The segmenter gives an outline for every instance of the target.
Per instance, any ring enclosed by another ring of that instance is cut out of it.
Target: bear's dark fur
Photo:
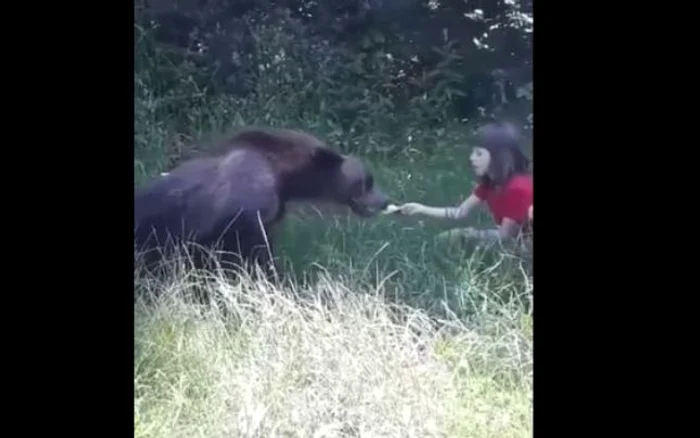
[[[370,217],[384,209],[390,200],[374,183],[373,178],[359,159],[342,155],[330,149],[319,138],[300,131],[277,129],[251,129],[239,132],[212,149],[204,156],[187,161],[135,191],[134,204],[135,241],[138,251],[148,251],[144,259],[147,269],[162,260],[166,244],[194,243],[208,251],[215,248],[222,252],[218,258],[224,268],[240,266],[240,262],[255,262],[267,270],[271,268],[272,245],[270,233],[272,226],[284,219],[286,204],[290,201],[327,201],[347,205],[356,215]],[[204,258],[199,250],[193,259],[197,267],[204,267]],[[193,247],[188,249],[192,257]]]

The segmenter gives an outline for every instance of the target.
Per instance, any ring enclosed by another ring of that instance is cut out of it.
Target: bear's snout
[[[386,207],[391,203],[389,197],[380,189],[376,187],[368,191],[364,195],[352,199],[350,205],[353,211],[360,216],[367,217],[373,216],[386,209]]]

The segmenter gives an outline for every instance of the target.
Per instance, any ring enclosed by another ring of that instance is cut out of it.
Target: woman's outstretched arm
[[[400,214],[413,215],[419,214],[430,217],[436,218],[459,219],[463,219],[467,217],[473,209],[473,208],[481,203],[481,199],[472,193],[464,202],[457,206],[439,207],[427,206],[420,203],[407,203],[394,208],[393,211]]]

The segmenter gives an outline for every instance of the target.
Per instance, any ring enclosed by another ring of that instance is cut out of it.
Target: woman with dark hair
[[[524,234],[529,234],[532,216],[533,194],[533,185],[532,176],[529,170],[529,160],[520,149],[518,132],[511,126],[506,124],[492,123],[483,127],[478,131],[476,144],[471,153],[470,160],[475,173],[479,179],[479,183],[472,193],[461,205],[454,207],[433,207],[413,202],[390,208],[396,213],[410,215],[420,214],[434,218],[465,219],[476,206],[486,204],[490,211],[497,227],[493,229],[478,230],[473,228],[450,230],[439,236],[462,240],[499,241],[518,237]]]

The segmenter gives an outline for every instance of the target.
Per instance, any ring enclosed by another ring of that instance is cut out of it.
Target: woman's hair
[[[512,124],[493,122],[484,126],[477,131],[476,147],[480,147],[489,151],[491,158],[488,171],[481,178],[481,182],[489,187],[500,186],[506,183],[513,175],[527,172],[529,169],[529,160],[520,147],[520,137],[518,131]]]

